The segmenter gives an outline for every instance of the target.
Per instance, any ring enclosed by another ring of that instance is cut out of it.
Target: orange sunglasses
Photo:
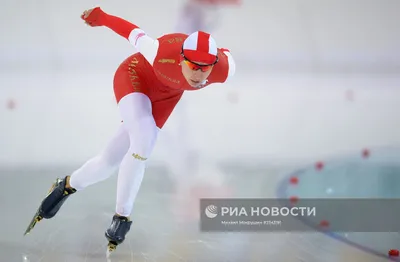
[[[202,72],[206,72],[210,70],[211,70],[211,69],[214,65],[215,64],[209,65],[203,65],[197,64],[188,60],[185,57],[184,61],[185,63],[191,70],[196,71],[200,69]]]

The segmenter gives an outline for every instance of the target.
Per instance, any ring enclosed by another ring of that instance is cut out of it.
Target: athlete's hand
[[[81,16],[81,17],[85,22],[88,25],[94,27],[99,26],[103,26],[103,18],[105,13],[102,11],[100,7],[94,7],[96,8],[89,9],[83,12],[83,13]]]

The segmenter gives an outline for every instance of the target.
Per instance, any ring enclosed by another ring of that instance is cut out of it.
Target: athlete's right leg
[[[86,162],[85,164],[71,174],[67,187],[72,187],[78,191],[83,189],[93,184],[97,183],[110,177],[118,168],[129,147],[129,138],[128,134],[122,124],[112,138],[102,152],[101,152],[96,156]]]
[[[73,172],[71,176],[67,176],[62,179],[57,179],[49,193],[43,201],[39,209],[39,217],[49,219],[55,216],[67,198],[72,194],[79,190],[81,190],[88,186],[106,179],[111,176],[118,167],[126,153],[129,147],[129,137],[124,127],[121,125],[116,133],[103,151],[96,156],[89,160],[77,170]]]

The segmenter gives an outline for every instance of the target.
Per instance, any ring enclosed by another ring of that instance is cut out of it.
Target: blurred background
[[[135,50],[128,42],[107,28],[93,28],[86,26],[79,17],[84,10],[99,6],[106,12],[123,18],[139,26],[154,38],[176,31],[189,33],[199,29],[211,32],[219,46],[230,49],[236,61],[236,75],[232,81],[223,85],[215,85],[200,91],[186,93],[161,134],[149,165],[149,176],[155,177],[168,172],[177,183],[194,176],[196,185],[201,181],[221,186],[232,176],[241,177],[256,173],[252,186],[248,185],[240,196],[256,197],[258,191],[273,197],[280,177],[300,166],[362,150],[400,145],[400,2],[396,0],[294,0],[280,1],[276,0],[200,1],[191,0],[105,1],[84,0],[67,2],[3,0],[0,9],[0,118],[1,122],[0,149],[0,170],[10,179],[1,186],[10,188],[13,180],[26,175],[46,173],[50,176],[35,190],[34,203],[39,201],[53,177],[73,171],[103,148],[120,123],[112,86],[114,72],[121,62]],[[24,211],[26,223],[37,204]],[[336,186],[347,182],[344,177]],[[364,257],[362,261],[377,261],[372,259]],[[211,196],[209,191],[202,195]]]
[[[400,65],[399,1],[393,0],[361,0],[320,2],[311,0],[293,1],[267,1],[256,3],[246,0],[237,5],[227,5],[212,9],[207,19],[214,23],[211,30],[219,46],[229,48],[237,61],[237,73],[235,80],[225,85],[185,94],[183,100],[188,117],[185,123],[193,147],[214,160],[257,161],[273,160],[286,161],[313,160],[324,155],[366,146],[400,143],[399,101],[400,97],[399,81]],[[85,9],[100,6],[107,12],[124,18],[138,25],[155,38],[165,33],[174,32],[185,15],[183,0],[161,1],[152,0],[145,3],[138,1],[83,1],[61,4],[50,1],[29,1],[20,6],[18,1],[4,0],[1,9],[1,47],[0,60],[1,78],[2,126],[0,164],[5,165],[21,165],[78,164],[99,151],[120,122],[112,89],[113,74],[120,63],[134,51],[131,45],[107,28],[89,28],[78,18]],[[162,136],[153,156],[153,161],[166,159],[164,140]],[[179,121],[179,113],[175,113],[167,124],[166,129],[171,130]]]

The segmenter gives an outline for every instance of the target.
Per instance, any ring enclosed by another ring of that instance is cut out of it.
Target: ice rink
[[[41,221],[27,237],[23,234],[41,201],[56,178],[70,174],[102,149],[121,123],[113,92],[113,79],[116,68],[133,51],[131,45],[108,29],[86,27],[78,17],[84,10],[98,5],[108,12],[137,24],[150,35],[156,37],[174,30],[180,22],[184,28],[192,17],[184,7],[185,0],[163,1],[81,1],[72,3],[57,3],[47,0],[39,2],[2,1],[0,15],[2,40],[0,44],[0,179],[0,262],[130,262],[134,261],[253,262],[377,262],[400,260],[388,255],[389,249],[400,249],[400,236],[398,232],[331,232],[314,221],[298,221],[308,231],[234,232],[206,232],[200,228],[200,198],[242,199],[388,199],[400,199],[400,36],[399,2],[395,0],[359,0],[322,2],[314,0],[265,1],[258,4],[244,0],[239,4],[213,10],[207,18],[213,20],[213,34],[219,45],[230,49],[237,64],[235,77],[228,83],[186,93],[160,134],[135,203],[132,215],[133,224],[125,242],[107,259],[106,254],[107,241],[104,235],[115,211],[117,173],[109,179],[77,193],[70,197],[54,219]],[[399,215],[397,209],[385,214],[391,218]]]
[[[56,174],[65,174],[71,172],[72,168],[64,167],[56,167],[52,169],[24,169],[2,170],[1,174],[6,182],[2,184],[1,197],[2,212],[1,221],[3,225],[0,250],[3,261],[162,261],[345,261],[389,261],[387,255],[388,249],[398,247],[399,239],[398,233],[341,233],[336,235],[320,233],[312,230],[308,232],[257,232],[253,233],[237,232],[206,233],[199,230],[199,198],[269,198],[274,197],[323,198],[334,197],[399,198],[398,186],[400,182],[398,174],[400,150],[395,148],[381,148],[370,152],[366,159],[361,151],[326,161],[322,170],[317,170],[312,163],[297,170],[265,164],[254,167],[226,163],[204,175],[203,179],[194,178],[189,175],[184,180],[185,190],[181,190],[164,167],[151,167],[148,171],[135,206],[133,218],[134,223],[126,241],[107,259],[104,232],[108,226],[113,212],[116,181],[114,177],[71,197],[55,219],[40,222],[29,235],[22,237],[23,233],[40,200],[44,195]],[[299,178],[296,184],[291,183],[293,177]],[[219,183],[210,182],[219,178]]]

